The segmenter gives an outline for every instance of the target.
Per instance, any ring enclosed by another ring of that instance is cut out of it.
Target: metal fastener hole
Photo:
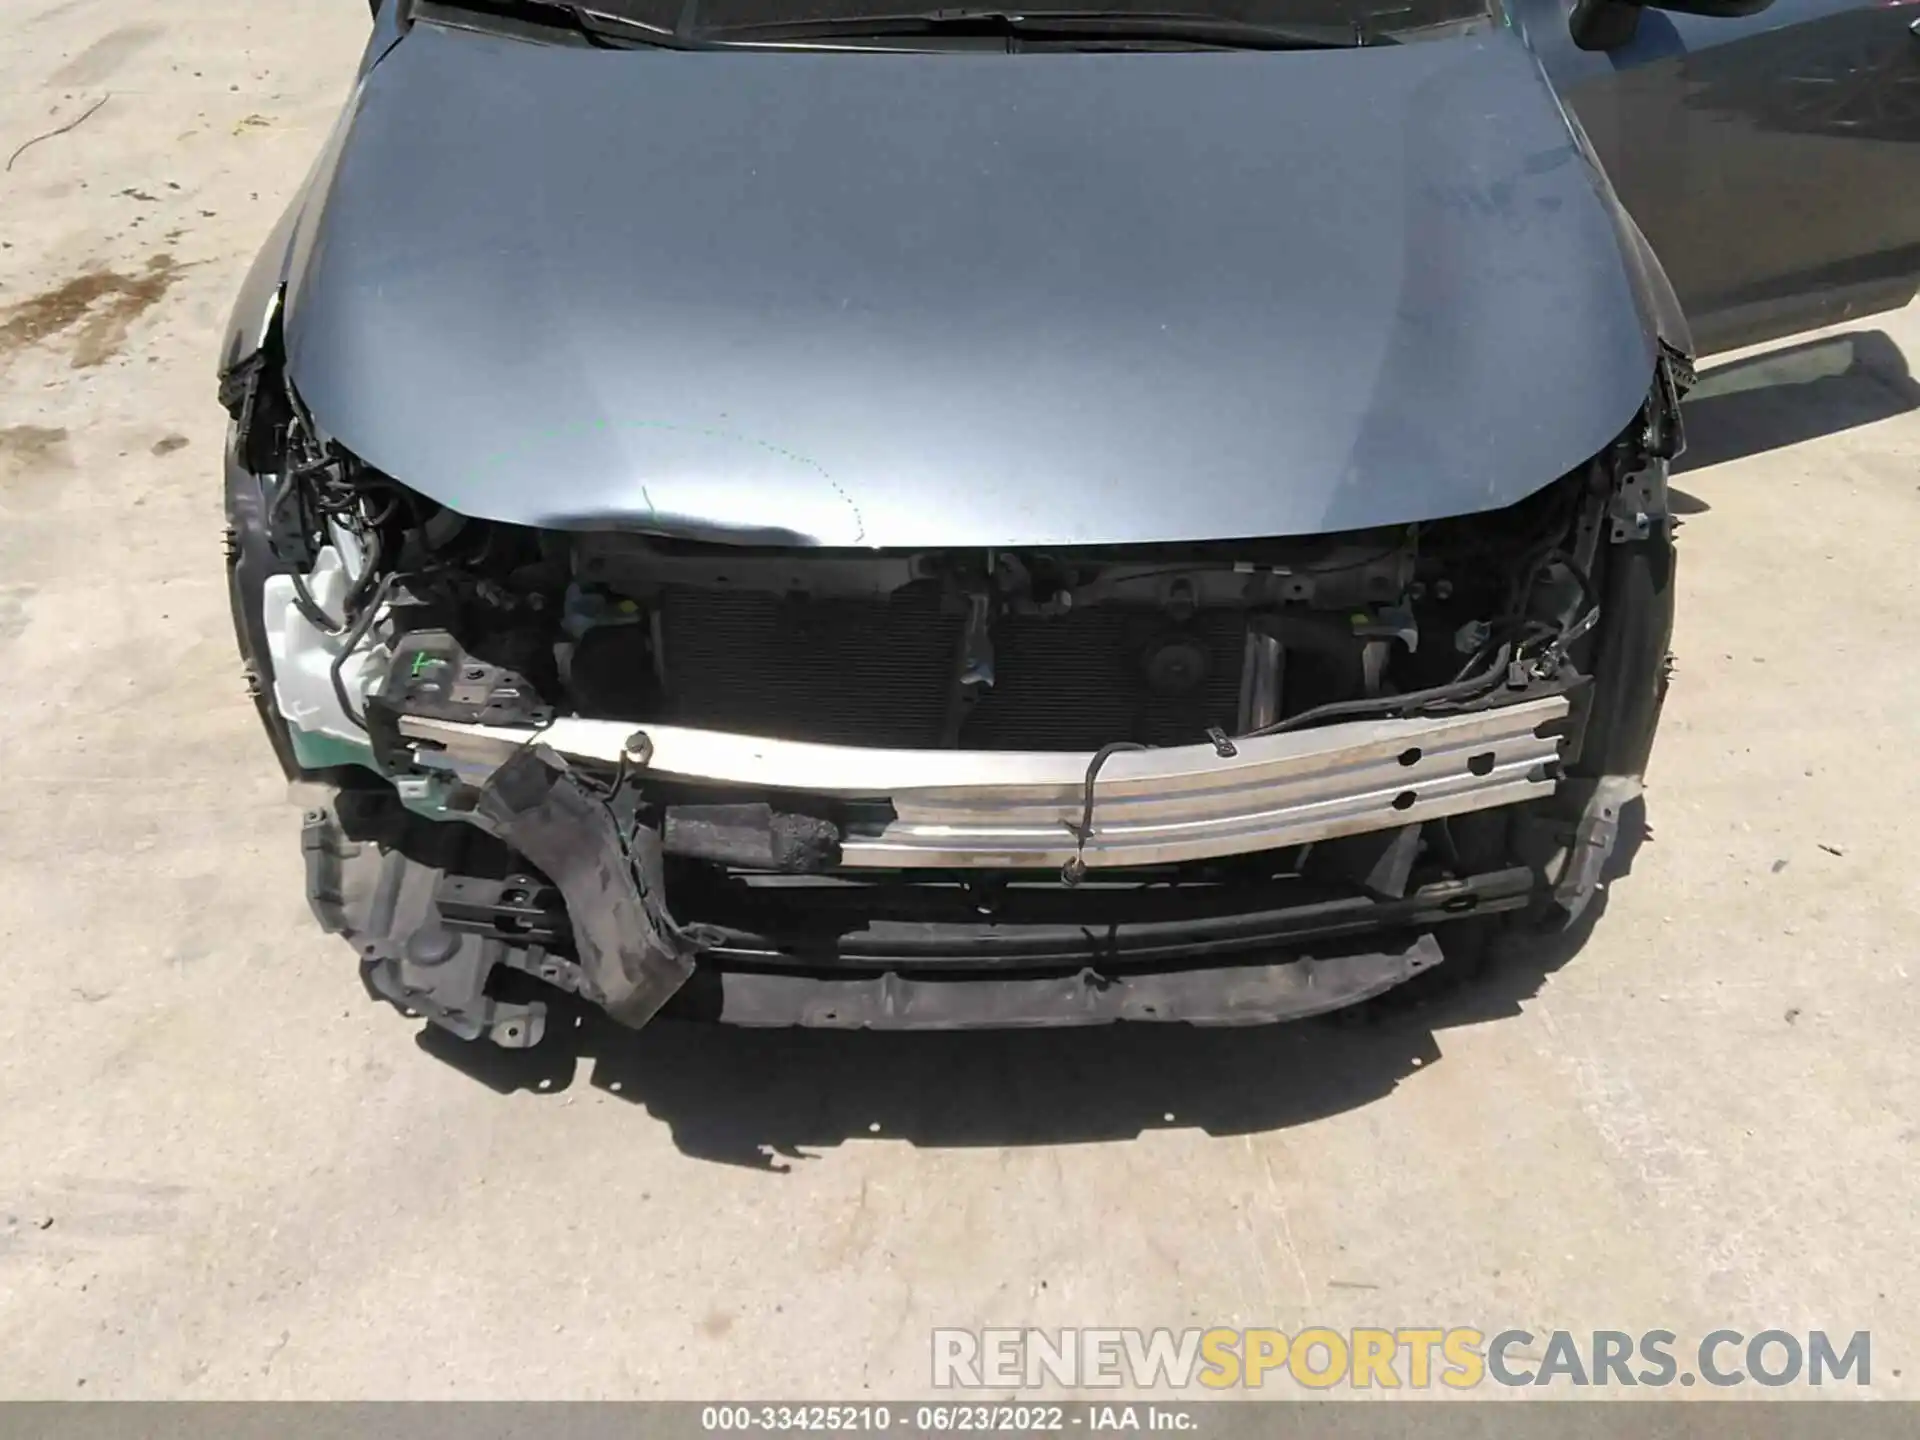
[[[1398,763],[1404,767],[1409,767],[1418,763],[1422,757],[1422,749],[1416,746],[1403,751],[1398,757]]]
[[[1407,790],[1396,795],[1391,803],[1395,810],[1403,811],[1412,807],[1416,802],[1417,797],[1415,791]]]
[[[1468,767],[1471,773],[1477,776],[1484,776],[1490,774],[1495,767],[1496,759],[1494,752],[1484,752],[1471,756],[1468,761]]]

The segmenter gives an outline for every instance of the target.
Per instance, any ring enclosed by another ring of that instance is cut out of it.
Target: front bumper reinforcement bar
[[[881,804],[892,812],[847,825],[839,862],[847,867],[1052,869],[1080,856],[1088,867],[1160,865],[1284,847],[1534,800],[1553,792],[1568,700],[1554,694],[1449,716],[1357,721],[1238,741],[1116,753],[1100,767],[1093,785],[1093,826],[1082,850],[1074,835],[1085,805],[1089,754],[883,749],[798,742],[666,725],[644,727],[647,775],[727,793],[774,794]],[[401,715],[398,725],[424,764],[451,769],[470,784],[485,787],[501,766],[536,745],[570,761],[619,768],[636,738],[634,723],[564,717],[539,730]]]

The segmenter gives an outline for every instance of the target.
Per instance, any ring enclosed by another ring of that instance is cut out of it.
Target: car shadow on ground
[[[1228,1028],[1141,1024],[1043,1030],[903,1033],[829,1030],[754,1030],[662,1020],[634,1033],[563,997],[544,1043],[530,1051],[508,1051],[426,1026],[417,1038],[421,1049],[497,1091],[557,1094],[583,1082],[642,1108],[669,1127],[676,1147],[693,1157],[778,1171],[851,1139],[884,1138],[932,1147],[1061,1144],[1129,1138],[1152,1128],[1197,1128],[1218,1136],[1278,1130],[1361,1106],[1390,1092],[1417,1069],[1445,1062],[1436,1031],[1510,1016],[1583,946],[1607,901],[1603,889],[1577,926],[1562,935],[1514,937],[1480,974],[1416,1002],[1392,993],[1342,1014],[1289,1024]],[[1648,831],[1638,801],[1626,810],[1608,882],[1625,876]]]
[[[1852,429],[1920,409],[1920,388],[1899,345],[1882,330],[1867,330],[1831,336],[1703,367],[1684,407],[1687,448],[1673,466],[1676,476]],[[1674,512],[1683,515],[1706,510],[1705,503],[1681,491],[1675,493]]]

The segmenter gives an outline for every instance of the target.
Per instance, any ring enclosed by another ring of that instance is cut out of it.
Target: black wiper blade
[[[679,49],[711,48],[701,42],[676,35],[673,30],[566,0],[415,0],[409,11],[411,18],[460,28],[481,29],[546,39],[557,32],[580,43],[601,48],[657,47]]]
[[[1095,10],[1017,10],[961,7],[917,12],[798,21],[776,21],[714,27],[706,33],[729,40],[789,41],[910,36],[1003,36],[1039,40],[1137,40],[1243,49],[1293,49],[1348,48],[1389,39],[1352,26],[1304,24],[1266,25],[1192,13]]]

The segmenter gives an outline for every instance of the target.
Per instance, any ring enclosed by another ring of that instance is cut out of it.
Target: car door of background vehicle
[[[1643,10],[1632,42],[1611,52],[1582,52],[1568,37],[1566,0],[1508,0],[1513,15],[1591,140],[1621,199],[1653,247],[1681,299],[1701,354],[1755,342],[1905,304],[1920,281],[1920,28],[1920,0],[1778,0],[1752,17],[1722,18]]]

